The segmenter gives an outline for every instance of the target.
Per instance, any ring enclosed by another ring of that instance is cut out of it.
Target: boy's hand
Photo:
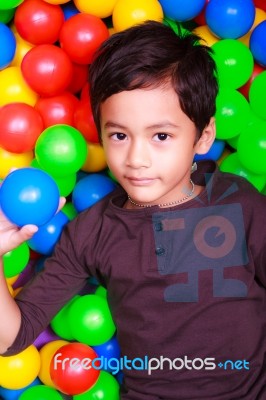
[[[22,227],[19,227],[8,220],[0,209],[0,257],[17,247],[24,242],[28,240],[38,231],[38,227],[35,225],[26,225]],[[61,196],[59,204],[58,211],[64,206],[66,199]]]

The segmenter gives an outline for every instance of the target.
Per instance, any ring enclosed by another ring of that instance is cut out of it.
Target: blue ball
[[[25,387],[21,389],[7,389],[3,387],[0,387],[0,399],[7,400],[19,400],[21,394],[25,391],[31,387],[42,384],[41,383],[41,382],[37,377],[32,383]]]
[[[15,170],[5,177],[0,188],[0,206],[4,214],[10,221],[18,226],[22,226],[28,224],[32,224],[40,226],[48,222],[54,215],[57,210],[59,203],[59,190],[54,180],[45,172],[41,170],[33,168],[21,168],[16,170]]]
[[[184,0],[159,0],[160,3],[163,9],[164,15],[167,17],[180,22],[190,20],[197,16],[203,9],[205,4],[205,0],[192,0],[184,2]]]
[[[75,15],[79,13],[81,13],[80,12],[73,3],[65,3],[67,4],[62,4],[61,7],[63,11],[64,15],[64,19],[66,20]]]
[[[80,212],[93,205],[115,189],[117,185],[111,179],[104,175],[98,174],[91,174],[79,180],[73,190],[72,195],[72,201],[77,211]]]
[[[15,36],[11,29],[7,26],[4,24],[0,22],[0,41],[1,45],[0,58],[0,69],[3,69],[7,67],[12,61],[15,55],[16,47],[16,41]]]
[[[104,361],[103,365],[103,369],[108,372],[112,372],[112,363],[111,359],[114,359],[119,360],[120,358],[121,352],[119,344],[117,339],[115,335],[113,338],[112,338],[108,341],[100,345],[96,346],[92,346],[96,353],[99,358],[103,357]],[[107,364],[110,359],[110,365]],[[116,365],[115,363],[114,366]]]
[[[256,9],[254,4],[252,0],[211,0],[207,5],[205,15],[207,24],[210,30],[217,36],[221,38],[236,39],[246,34],[251,28],[254,22]]]
[[[263,21],[255,27],[255,28],[252,32],[250,37],[249,46],[251,52],[256,62],[264,67],[266,67],[266,42],[265,37],[266,39],[266,21]]]
[[[52,254],[53,250],[61,235],[62,231],[64,227],[69,221],[67,217],[63,212],[60,211],[44,225],[40,226],[38,230],[27,243],[31,249],[41,254],[48,256]]]

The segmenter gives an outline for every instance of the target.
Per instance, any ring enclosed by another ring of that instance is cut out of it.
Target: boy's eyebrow
[[[169,127],[178,128],[178,125],[176,125],[172,123],[169,121],[162,121],[162,122],[151,125],[146,128],[147,129],[158,129],[165,128]],[[126,127],[120,124],[113,122],[109,121],[104,124],[104,128],[115,128],[126,129]]]

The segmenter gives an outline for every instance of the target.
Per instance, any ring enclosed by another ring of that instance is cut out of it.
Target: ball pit
[[[179,0],[0,0],[0,39],[3,48],[0,56],[0,179],[6,178],[13,168],[21,170],[32,165],[54,177],[60,195],[68,196],[68,202],[58,214],[41,227],[26,248],[12,251],[3,262],[10,291],[14,295],[27,281],[24,279],[35,253],[38,257],[50,255],[65,224],[80,212],[94,204],[116,187],[111,171],[106,170],[106,162],[90,110],[87,80],[88,66],[96,49],[111,34],[148,19],[164,21],[169,17],[174,27],[178,20],[196,25],[194,31],[215,50],[221,89],[217,100],[217,138],[208,154],[196,156],[195,159],[216,159],[221,170],[243,176],[266,195],[265,133],[266,132],[265,98],[265,0],[196,0],[185,4]],[[112,349],[115,327],[110,321],[105,289],[95,280],[95,297],[89,302],[86,294],[76,296],[53,318],[49,327],[36,339],[36,343],[20,355],[0,359],[0,395],[4,400],[40,400],[47,397],[49,400],[63,399],[60,391],[74,394],[73,400],[101,398],[119,400],[120,372],[116,377],[102,370],[95,384],[84,393],[85,377],[53,376],[55,382],[51,378],[50,364],[55,352],[68,343],[67,340],[76,340],[93,343],[93,351],[107,357],[120,357],[117,341]],[[107,328],[86,324],[86,318],[105,313]],[[28,121],[19,132],[11,129],[16,120],[16,107],[20,107],[20,118]],[[25,110],[33,110],[41,115],[43,128]],[[72,345],[73,357],[77,356],[79,342]],[[11,365],[11,361],[17,359],[21,366],[17,369]],[[91,39],[82,40],[79,37],[82,34],[91,35]],[[8,195],[6,202],[13,200],[13,192]],[[101,296],[105,303],[99,306],[98,297]],[[57,233],[53,236],[49,234],[49,227]],[[183,32],[189,25],[180,24]],[[235,10],[235,14],[230,14],[230,8]],[[1,119],[7,109],[9,114]],[[45,203],[51,205],[51,197]],[[30,249],[30,261],[26,267]],[[176,7],[178,1],[182,6]]]

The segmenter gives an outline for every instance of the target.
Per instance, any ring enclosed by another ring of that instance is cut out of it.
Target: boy
[[[125,368],[121,399],[140,400],[231,400],[236,399],[261,400],[266,398],[266,373],[264,356],[266,352],[265,315],[266,253],[265,249],[266,199],[242,178],[220,172],[213,162],[201,162],[197,169],[192,166],[195,153],[204,154],[209,150],[215,137],[215,102],[217,87],[215,66],[209,48],[198,45],[198,38],[191,35],[179,37],[168,27],[156,22],[148,22],[114,35],[103,44],[90,68],[90,86],[93,112],[109,166],[121,187],[68,224],[51,258],[47,261],[45,270],[20,292],[15,302],[9,296],[2,279],[0,290],[0,332],[1,352],[10,355],[30,345],[61,307],[83,287],[88,277],[94,275],[108,290],[108,300],[117,328],[117,334],[123,356],[130,360],[149,358],[149,371]],[[27,226],[19,230],[1,217],[0,255],[32,236],[37,227]]]

